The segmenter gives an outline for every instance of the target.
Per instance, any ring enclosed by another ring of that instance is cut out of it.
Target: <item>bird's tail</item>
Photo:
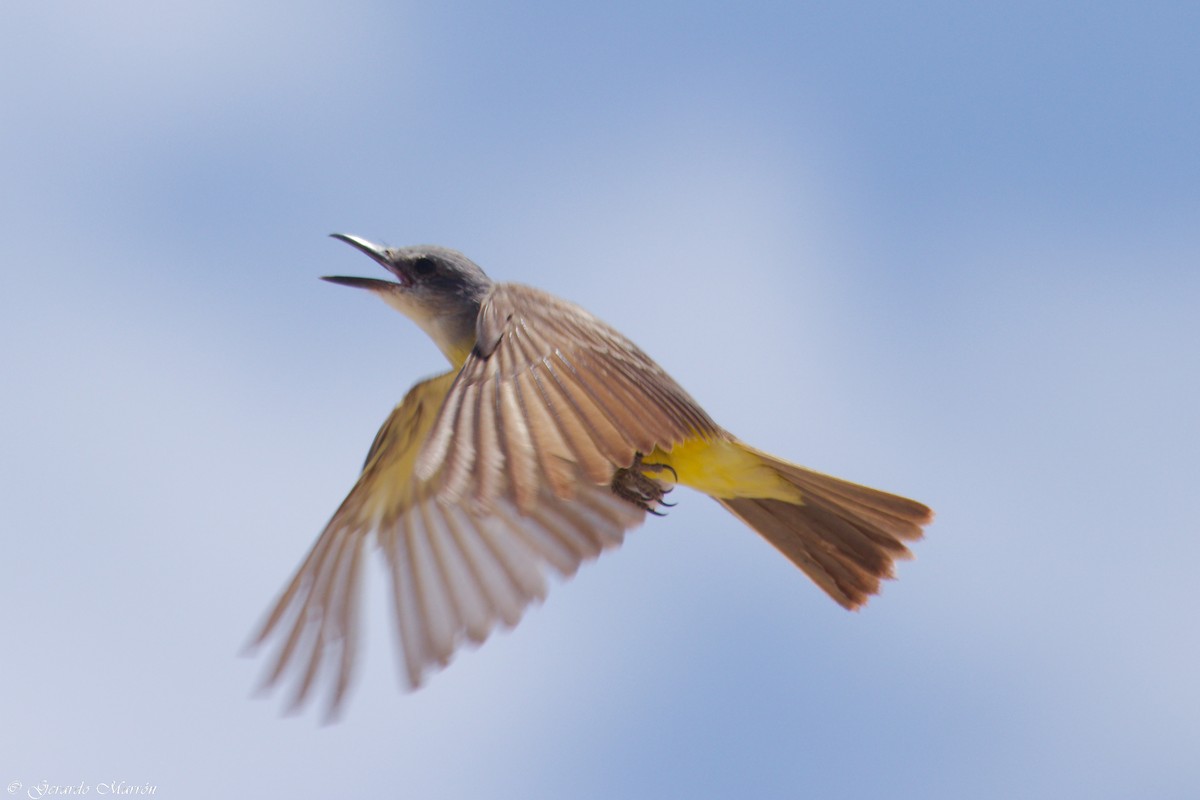
[[[905,543],[922,538],[922,527],[931,521],[934,513],[922,503],[815,472],[738,443],[746,453],[757,458],[799,493],[799,501],[745,496],[716,496],[717,501],[774,545],[844,608],[855,609],[879,591],[881,579],[892,577],[894,560],[912,557]]]

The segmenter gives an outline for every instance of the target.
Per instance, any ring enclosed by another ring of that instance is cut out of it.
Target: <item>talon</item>
[[[663,502],[664,496],[673,490],[674,486],[666,486],[657,479],[650,477],[647,473],[651,474],[669,471],[677,481],[677,473],[673,467],[668,464],[643,464],[641,453],[636,453],[632,464],[628,467],[615,470],[610,486],[611,490],[619,497],[656,516],[665,516],[664,512],[657,510],[659,506],[669,508],[676,504]]]

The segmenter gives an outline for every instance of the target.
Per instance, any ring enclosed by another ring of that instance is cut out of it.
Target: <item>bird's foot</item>
[[[611,490],[619,497],[656,516],[666,516],[657,507],[672,507],[674,503],[667,503],[663,499],[674,487],[665,485],[658,479],[650,477],[647,473],[656,474],[668,471],[672,474],[673,480],[677,480],[677,472],[669,464],[643,463],[641,453],[637,453],[631,467],[615,470],[611,484]]]

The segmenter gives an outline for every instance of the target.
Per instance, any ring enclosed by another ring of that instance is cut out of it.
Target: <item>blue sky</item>
[[[240,3],[4,4],[0,17],[3,392],[0,397],[4,668],[0,702],[1,785],[157,784],[159,796],[643,797],[1192,798],[1200,789],[1196,606],[1200,265],[1200,9],[1189,3],[830,4]],[[262,664],[236,653],[350,485],[377,426],[413,381],[442,369],[439,353],[413,325],[371,298],[317,281],[319,274],[374,274],[370,262],[324,235],[334,230],[395,244],[434,242],[463,249],[498,279],[530,282],[582,303],[640,342],[725,426],[752,443],[809,466],[922,499],[939,513],[916,557],[865,611],[848,615],[717,505],[696,494],[560,587],[514,631],[464,655],[417,694],[402,694],[380,571],[371,574],[366,662],[343,723],[322,729],[315,713],[281,718],[281,698],[251,699]]]

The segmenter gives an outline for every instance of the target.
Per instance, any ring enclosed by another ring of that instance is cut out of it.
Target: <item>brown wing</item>
[[[487,297],[479,317],[476,347],[464,364],[441,409],[415,465],[418,477],[437,483],[442,500],[488,506],[499,497],[511,497],[522,514],[531,512],[546,487],[558,498],[570,499],[581,485],[608,485],[615,469],[630,466],[636,453],[649,454],[657,446],[667,450],[686,439],[727,436],[683,389],[633,343],[580,307],[535,289],[515,284],[501,284]]]
[[[584,486],[567,500],[539,486],[530,509],[521,512],[510,497],[497,497],[486,507],[442,502],[433,484],[415,478],[413,464],[456,375],[449,373],[416,385],[379,430],[360,477],[273,608],[254,643],[259,645],[277,631],[284,636],[266,683],[269,687],[289,673],[296,682],[292,708],[301,706],[327,674],[332,671],[328,716],[335,717],[353,678],[356,652],[362,552],[373,535],[387,562],[408,683],[417,687],[430,669],[446,665],[463,641],[482,642],[496,626],[515,626],[528,604],[544,597],[547,568],[568,577],[584,562],[621,543],[625,531],[641,523],[645,512],[617,498],[607,487]]]
[[[417,687],[430,670],[446,665],[463,641],[482,642],[496,626],[515,626],[527,605],[544,597],[547,569],[568,577],[585,561],[622,542],[625,531],[641,523],[645,511],[615,496],[609,487],[615,468],[631,465],[635,452],[647,453],[692,437],[725,435],[674,381],[629,341],[580,308],[524,286],[501,285],[488,297],[478,322],[478,344],[458,373],[448,373],[416,385],[384,423],[371,448],[361,476],[274,607],[256,641],[260,643],[278,631],[286,634],[266,683],[273,684],[290,672],[297,682],[292,705],[301,706],[332,667],[331,717],[338,711],[353,677],[358,624],[357,608],[363,547],[373,535],[387,562],[408,683]]]

